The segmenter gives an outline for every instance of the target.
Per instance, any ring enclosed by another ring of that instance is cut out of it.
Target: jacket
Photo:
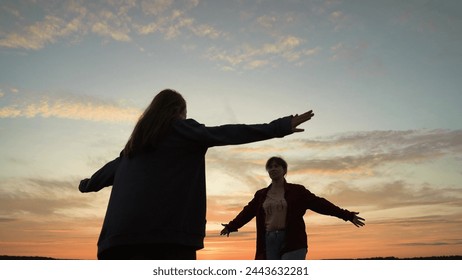
[[[304,187],[304,186],[285,182],[285,198],[287,202],[287,207],[286,226],[285,230],[286,234],[286,242],[281,254],[303,248],[308,248],[307,241],[307,236],[303,217],[307,209],[314,211],[321,214],[334,216],[342,219],[348,221],[353,219],[354,213],[340,208],[323,198],[316,196]],[[253,198],[233,220],[229,222],[228,227],[229,232],[236,231],[255,217],[256,217],[256,250],[255,259],[266,259],[266,245],[265,238],[266,234],[265,213],[263,206],[268,191],[271,187],[271,185],[266,188],[261,189],[256,192]]]
[[[199,249],[203,248],[206,220],[206,198],[205,155],[209,147],[227,145],[236,145],[285,136],[292,133],[291,116],[263,124],[248,125],[236,124],[208,127],[192,119],[174,121],[170,132],[156,148],[145,153],[141,153],[131,158],[121,156],[106,164],[89,179],[82,180],[79,188],[81,192],[93,192],[112,185],[112,189],[98,244],[98,254],[109,248],[122,245],[163,243],[178,244]]]

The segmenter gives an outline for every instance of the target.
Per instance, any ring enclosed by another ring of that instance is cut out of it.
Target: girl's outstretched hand
[[[365,219],[361,217],[360,217],[356,215],[360,213],[358,212],[353,212],[354,216],[352,220],[350,221],[357,227],[361,227],[365,225],[364,220],[365,222]]]
[[[228,228],[228,224],[223,224],[221,225],[225,227],[224,228],[221,232],[220,235],[227,235],[229,237],[230,232]]]
[[[296,127],[303,123],[311,119],[314,115],[314,114],[311,109],[310,111],[304,113],[300,115],[296,114],[292,119],[292,131],[295,132],[303,132],[304,130],[305,129],[298,128]]]

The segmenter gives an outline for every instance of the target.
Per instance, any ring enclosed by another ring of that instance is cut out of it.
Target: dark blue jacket
[[[82,180],[79,188],[81,192],[98,191],[104,187],[113,185],[107,210],[98,243],[98,254],[105,250],[114,246],[136,244],[169,243],[191,246],[197,249],[203,248],[206,220],[206,196],[205,155],[208,148],[215,146],[244,144],[288,135],[292,133],[291,116],[273,121],[268,124],[245,125],[241,124],[207,127],[191,119],[174,121],[171,132],[154,150],[134,156],[133,158],[119,157],[108,163],[99,170],[89,179]]]

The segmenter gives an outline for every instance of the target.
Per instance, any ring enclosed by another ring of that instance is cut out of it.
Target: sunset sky
[[[110,193],[110,187],[96,193],[82,194],[77,191],[78,183],[118,155],[129,137],[138,117],[156,93],[165,88],[172,88],[182,93],[188,103],[188,117],[210,126],[231,123],[264,123],[280,117],[313,110],[315,117],[303,126],[305,132],[263,142],[244,145],[211,148],[206,155],[208,206],[206,247],[198,253],[199,259],[253,259],[255,251],[255,220],[230,237],[220,236],[221,224],[232,220],[258,189],[266,187],[270,182],[264,168],[265,161],[273,155],[282,156],[289,164],[287,181],[305,185],[309,190],[343,208],[359,212],[366,220],[366,227],[359,228],[334,217],[320,215],[310,211],[305,215],[309,242],[308,259],[462,255],[462,0],[361,1],[357,0],[262,0],[250,1],[178,0],[71,0],[1,0],[0,8],[0,255],[43,256],[58,258],[96,259],[96,244]]]

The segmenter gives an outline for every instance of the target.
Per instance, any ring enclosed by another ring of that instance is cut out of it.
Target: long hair
[[[170,131],[172,120],[179,118],[182,113],[186,110],[186,102],[182,96],[176,91],[169,89],[165,89],[158,93],[140,117],[123,151],[123,155],[129,158],[140,152],[146,151],[157,146],[157,145],[166,135]]]

